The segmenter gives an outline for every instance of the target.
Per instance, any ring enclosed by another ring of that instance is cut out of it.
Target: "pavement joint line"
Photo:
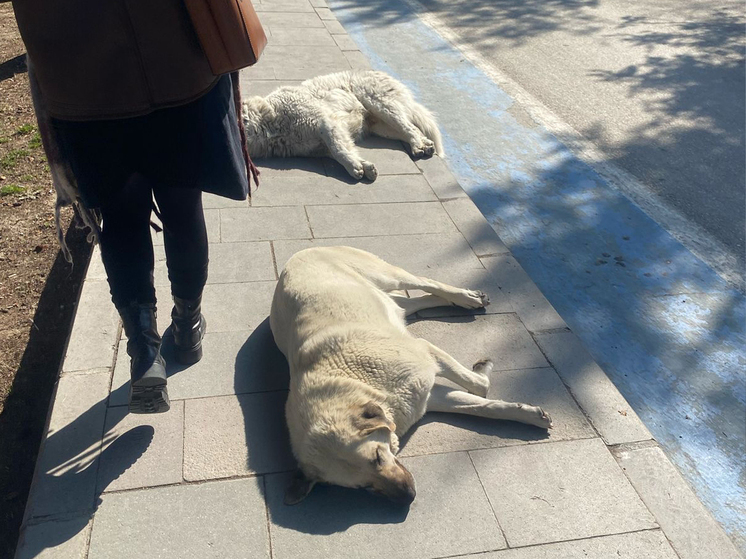
[[[267,528],[267,540],[269,555],[270,559],[274,557],[273,547],[272,542],[272,534],[271,525],[272,527],[271,517],[269,509],[269,505],[267,497],[267,478],[265,474],[262,480],[262,494],[264,498],[264,506],[265,516]]]
[[[469,557],[510,550],[519,550],[549,546],[564,543],[579,542],[629,534],[634,534],[659,531],[666,537],[661,527],[653,527],[636,530],[604,534],[579,538],[574,538],[543,543],[514,546],[509,546],[505,548],[477,552],[443,556],[439,556],[433,559],[456,559],[460,557]]]
[[[658,442],[654,439],[649,439],[647,440],[629,442],[607,445],[612,454],[616,457],[622,452],[633,451],[651,448],[661,448]]]
[[[603,444],[608,447],[599,429],[586,409],[581,404],[574,392],[559,372],[557,366],[553,363],[537,341],[534,333],[529,331],[529,334],[535,345],[539,350],[547,362],[552,367],[560,381],[567,391],[571,398],[583,415],[586,420]]]
[[[466,454],[475,473],[483,493],[486,498],[496,524],[504,542],[505,542],[506,547],[509,547],[506,535],[502,527],[492,502],[479,473],[478,469],[474,463],[471,453],[466,450]]]
[[[287,389],[273,389],[271,390],[264,390],[226,394],[203,396],[199,396],[184,398],[170,398],[170,401],[175,402],[183,401],[184,402],[202,400],[206,399],[227,398],[245,395],[260,394],[286,393],[290,391]],[[126,407],[127,403],[123,404],[108,406],[108,409],[112,409]]]

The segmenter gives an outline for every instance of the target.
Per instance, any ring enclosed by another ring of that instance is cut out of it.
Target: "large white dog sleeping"
[[[339,162],[353,178],[375,180],[378,172],[372,162],[363,160],[355,146],[355,140],[369,134],[407,142],[414,157],[431,156],[435,153],[444,156],[441,137],[433,115],[413,98],[405,86],[387,74],[375,71],[348,71],[312,78],[297,86],[281,87],[263,98],[257,96],[248,98],[242,105],[242,118],[247,137],[248,149],[252,157],[329,156]]]
[[[523,422],[543,428],[551,428],[551,417],[537,406],[486,399],[492,361],[478,361],[471,371],[442,350],[423,339],[414,338],[406,329],[405,316],[427,308],[450,305],[474,309],[488,305],[487,296],[480,292],[457,288],[409,273],[366,252],[348,247],[311,248],[295,254],[287,263],[275,291],[269,321],[276,343],[289,362],[290,390],[285,411],[292,449],[300,468],[284,499],[290,505],[303,499],[316,482],[371,489],[401,503],[410,503],[415,497],[414,478],[395,457],[401,437],[428,411],[450,412]],[[391,292],[410,289],[423,290],[430,295],[408,298]],[[463,391],[433,384],[439,375],[461,386]]]

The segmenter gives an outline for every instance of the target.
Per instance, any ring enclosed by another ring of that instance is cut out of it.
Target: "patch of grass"
[[[42,147],[42,143],[41,139],[40,134],[39,132],[36,132],[29,141],[28,144],[29,148],[33,149],[37,149]]]
[[[9,142],[10,140],[9,138],[5,137],[0,137],[0,144],[4,144]]]
[[[26,191],[26,187],[14,184],[8,184],[0,187],[0,196],[6,196],[16,194],[20,194]]]
[[[22,149],[16,149],[12,150],[0,159],[0,169],[12,169],[17,163],[20,159],[29,156],[29,151]]]
[[[25,135],[29,134],[35,130],[35,127],[31,124],[24,124],[19,127],[16,131],[17,136],[18,135]]]
[[[20,177],[21,180],[25,182],[33,182],[35,179],[34,175],[26,174]]]

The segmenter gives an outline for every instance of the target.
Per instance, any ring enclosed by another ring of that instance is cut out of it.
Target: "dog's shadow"
[[[340,163],[328,156],[316,157],[258,158],[254,161],[260,170],[268,170],[267,174],[280,173],[287,171],[302,171],[328,177],[351,186],[363,184],[374,184],[374,182],[367,179],[357,179],[351,176]],[[356,146],[364,158],[375,164],[380,176],[386,174],[391,164],[392,152],[401,152],[411,159],[411,154],[403,142],[376,136],[368,136],[356,142]]]

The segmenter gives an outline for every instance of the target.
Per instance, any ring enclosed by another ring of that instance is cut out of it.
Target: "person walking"
[[[157,327],[153,245],[150,231],[151,211],[155,209],[162,222],[168,274],[173,300],[171,328],[177,362],[190,365],[200,360],[207,323],[201,311],[201,297],[208,273],[208,242],[201,197],[205,191],[241,201],[249,194],[248,168],[254,169],[245,151],[239,122],[237,74],[213,75],[182,0],[127,0],[47,2],[43,0],[12,0],[17,23],[28,52],[32,87],[36,84],[56,144],[55,149],[76,182],[80,204],[100,217],[98,236],[113,303],[122,319],[130,362],[129,410],[134,413],[159,413],[169,410],[166,368]]]

